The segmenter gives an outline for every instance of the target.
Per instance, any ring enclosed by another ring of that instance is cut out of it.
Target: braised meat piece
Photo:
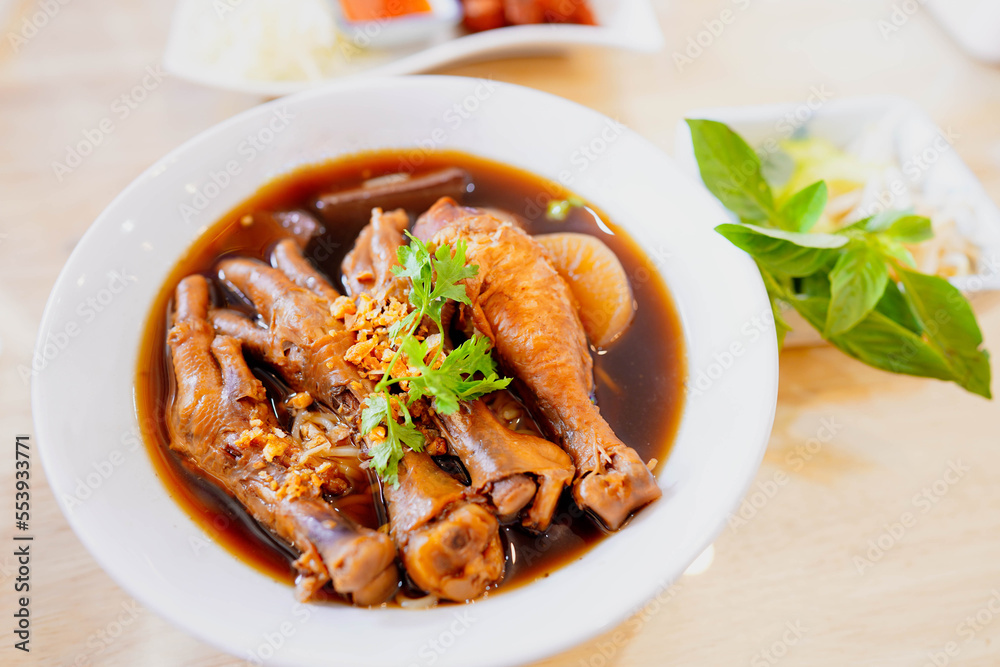
[[[464,0],[465,17],[464,22],[467,29],[474,32],[498,28],[507,25],[520,25],[550,23],[567,23],[587,25],[597,25],[596,20],[587,0]]]
[[[313,207],[329,225],[362,225],[369,218],[372,208],[377,204],[386,208],[399,208],[423,211],[442,196],[461,197],[466,191],[472,179],[468,172],[460,168],[448,167],[414,176],[405,173],[391,174],[370,179],[358,187],[321,194],[313,203]]]
[[[523,511],[521,525],[536,531],[545,531],[550,524],[562,491],[574,479],[574,467],[569,456],[556,445],[539,437],[510,430],[493,414],[481,399],[465,403],[459,411],[450,415],[437,415],[450,446],[462,461],[469,473],[472,486],[490,497],[499,514],[504,517],[512,517]]]
[[[472,302],[471,317],[476,329],[493,340],[498,352],[514,374],[528,387],[539,409],[574,460],[577,477],[573,490],[577,503],[597,515],[611,529],[619,528],[631,512],[662,495],[654,477],[635,451],[618,439],[591,399],[594,391],[593,364],[586,337],[570,288],[549,263],[541,246],[519,227],[479,210],[462,207],[445,197],[420,218],[415,228],[415,236],[439,244],[466,241],[468,262],[480,265],[479,275],[466,280],[467,293]]]
[[[473,32],[488,30],[504,27],[506,23],[504,4],[504,0],[464,0],[464,24],[467,29]]]
[[[543,531],[548,527],[563,488],[573,480],[574,469],[569,456],[556,445],[536,436],[517,433],[505,427],[480,399],[464,403],[458,411],[448,415],[436,413],[434,417],[452,450],[461,460],[469,474],[472,488],[489,497],[502,518],[513,518],[526,508],[521,523],[534,530]],[[398,265],[397,249],[406,243],[403,234],[409,223],[409,217],[401,210],[387,213],[375,208],[370,224],[364,228],[343,264],[345,279],[354,294],[373,294],[378,300],[391,296],[405,300],[408,282],[393,275],[392,268]],[[447,332],[443,332],[447,348]]]
[[[321,497],[322,490],[313,484],[302,484],[295,471],[285,467],[275,454],[290,446],[289,437],[279,429],[262,386],[246,365],[238,339],[215,334],[208,320],[209,304],[208,284],[204,277],[196,275],[184,279],[176,289],[175,310],[168,340],[178,387],[168,422],[171,447],[181,453],[202,472],[239,501],[256,520],[299,551],[302,556],[294,563],[298,573],[296,584],[299,599],[309,599],[330,580],[334,588],[360,605],[379,604],[394,593],[399,583],[394,544],[384,535],[352,523]]]
[[[588,0],[537,0],[542,7],[542,11],[546,22],[553,23],[569,23],[587,25],[596,25],[597,23]]]
[[[360,232],[351,251],[346,256],[341,267],[345,282],[353,298],[365,293],[379,300],[393,297],[404,303],[407,299],[408,285],[406,280],[399,279],[392,272],[393,267],[398,266],[397,252],[399,247],[405,244],[403,233],[410,225],[409,217],[402,208],[388,213],[376,208],[371,213],[371,220]]]
[[[350,349],[357,343],[356,335],[330,312],[339,295],[325,278],[311,267],[292,240],[279,241],[271,257],[273,267],[251,259],[226,259],[218,265],[221,278],[251,301],[263,326],[233,311],[215,311],[211,317],[217,331],[242,339],[248,350],[271,365],[294,391],[306,392],[329,406],[351,424],[359,425],[361,404],[374,390],[373,382],[348,361]],[[387,502],[391,534],[399,548],[406,569],[420,588],[451,601],[476,598],[502,577],[504,565],[498,522],[475,494],[469,494],[460,483],[438,467],[427,453],[407,451],[400,465],[399,486],[383,485],[383,494]],[[365,437],[361,442],[366,449],[372,444]]]
[[[476,599],[490,586],[499,582],[504,572],[505,558],[496,518],[483,504],[468,501],[467,489],[451,476],[444,473],[429,455],[409,452],[399,464],[399,488],[385,487],[392,537],[400,547],[407,573],[418,587],[449,600],[462,601]]]

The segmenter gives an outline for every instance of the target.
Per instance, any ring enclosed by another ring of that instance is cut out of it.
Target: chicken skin
[[[171,446],[239,501],[256,520],[299,551],[302,556],[295,562],[297,595],[302,600],[310,599],[330,580],[335,590],[361,605],[379,604],[394,593],[399,584],[395,547],[387,536],[357,525],[338,513],[315,486],[296,484],[295,473],[265,451],[264,442],[280,450],[290,445],[288,436],[279,430],[262,385],[246,365],[238,339],[215,334],[208,320],[209,304],[208,282],[202,275],[186,277],[176,289],[175,312],[168,337],[177,390],[168,422]],[[296,495],[283,493],[289,483],[299,491]]]
[[[305,392],[331,407],[349,423],[358,424],[362,404],[375,388],[373,382],[347,361],[347,352],[357,341],[354,332],[345,329],[342,322],[331,316],[331,307],[339,295],[320,273],[314,270],[291,239],[278,242],[271,256],[273,266],[251,259],[226,259],[217,266],[222,280],[251,301],[263,326],[231,310],[213,311],[211,318],[216,330],[242,340],[248,350],[272,366],[293,390]],[[407,571],[419,587],[442,598],[460,601],[475,598],[503,577],[504,557],[496,517],[485,507],[482,497],[468,493],[465,487],[437,466],[428,454],[407,449],[399,468],[398,486],[385,484],[382,489],[387,505],[391,533]],[[365,435],[361,442],[367,450],[372,444]]]
[[[506,520],[515,517],[524,510],[521,523],[534,531],[545,531],[549,525],[562,491],[573,479],[574,469],[569,456],[555,444],[530,434],[517,433],[505,427],[481,399],[464,402],[458,411],[447,415],[438,413],[434,416],[452,451],[459,457],[469,474],[472,488],[490,498],[500,517]],[[363,229],[354,247],[344,260],[343,267],[346,282],[354,295],[365,293],[384,299],[389,296],[405,300],[409,282],[394,275],[391,268],[398,266],[397,249],[406,243],[403,232],[409,224],[409,218],[402,209],[387,214],[375,208],[370,224]]]
[[[449,198],[442,198],[417,221],[415,236],[435,244],[453,244],[460,240],[466,241],[468,262],[481,266],[478,275],[466,280],[466,291],[472,303],[471,318],[476,330],[490,337],[504,363],[529,390],[539,410],[572,458],[577,471],[572,493],[577,503],[597,516],[609,529],[617,530],[634,510],[660,497],[662,493],[649,469],[633,449],[619,440],[592,400],[594,391],[593,362],[582,323],[570,288],[548,261],[542,247],[517,225],[502,221],[483,211],[461,207]]]

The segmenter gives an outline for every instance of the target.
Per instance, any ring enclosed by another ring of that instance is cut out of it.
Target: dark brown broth
[[[474,182],[461,203],[509,210],[525,219],[529,233],[569,231],[596,235],[617,254],[631,280],[638,311],[630,327],[620,339],[595,355],[596,394],[602,413],[622,440],[636,449],[644,460],[666,458],[677,430],[683,403],[684,357],[682,330],[671,298],[651,261],[623,231],[594,208],[576,208],[563,223],[545,218],[547,200],[568,198],[572,194],[558,185],[517,169],[453,151],[422,154],[419,169],[412,168],[412,154],[389,151],[357,155],[327,163],[307,166],[273,180],[211,227],[187,252],[170,275],[151,310],[141,346],[136,385],[136,401],[140,424],[157,472],[172,496],[214,539],[255,568],[279,580],[292,583],[294,553],[257,525],[229,495],[194,471],[169,449],[165,417],[174,389],[166,341],[167,319],[175,286],[185,276],[194,273],[213,275],[213,267],[223,255],[236,254],[265,259],[274,243],[287,233],[267,216],[257,216],[253,225],[243,226],[239,221],[248,213],[307,208],[319,193],[352,188],[373,177],[404,171],[419,173],[450,166],[466,168]],[[504,527],[508,544],[507,571],[503,588],[528,583],[579,557],[607,534],[574,506],[566,493],[551,529],[543,536],[528,535],[515,527]],[[345,220],[309,244],[306,255],[338,285],[340,263],[367,219]],[[371,508],[352,513],[362,524],[375,528],[385,519],[378,510]],[[264,368],[251,366],[275,395],[282,387]]]

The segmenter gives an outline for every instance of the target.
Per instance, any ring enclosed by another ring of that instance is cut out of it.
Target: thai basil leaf
[[[960,291],[943,278],[925,275],[899,266],[897,272],[904,289],[904,296],[921,323],[927,337],[941,353],[952,372],[954,381],[969,391],[987,398],[991,398],[990,380],[991,372],[988,353],[980,348],[983,338],[970,304]]]
[[[908,215],[898,219],[882,232],[884,236],[897,242],[907,244],[915,244],[933,238],[933,233],[931,221],[925,217],[913,215]]]
[[[798,192],[787,201],[781,209],[780,214],[784,222],[782,226],[797,232],[808,232],[821,217],[827,203],[828,191],[825,181],[819,181]]]
[[[943,357],[920,337],[877,311],[873,311],[848,332],[827,338],[829,342],[850,356],[873,367],[895,373],[945,380],[955,379]],[[822,331],[830,301],[820,298],[793,299],[788,302],[815,328]]]
[[[887,238],[877,238],[875,241],[883,254],[887,257],[895,260],[904,265],[912,268],[916,268],[916,262],[912,254],[902,244]]]
[[[876,306],[876,311],[881,313],[890,319],[918,335],[922,334],[923,330],[919,322],[915,317],[911,308],[896,283],[890,280],[880,301]]]
[[[881,214],[869,219],[865,229],[870,232],[882,235],[884,237],[900,243],[919,243],[928,239],[934,238],[934,230],[931,225],[930,219],[921,215],[901,214],[897,211],[892,211],[888,213]]]
[[[983,339],[971,307],[960,292],[943,279],[915,272],[915,260],[905,245],[922,242],[934,236],[930,220],[907,211],[886,211],[826,235],[809,233],[821,216],[828,194],[822,181],[795,194],[777,211],[765,174],[781,174],[777,160],[764,164],[740,136],[719,122],[688,120],[701,175],[708,189],[746,225],[722,224],[716,230],[756,260],[767,289],[781,343],[788,327],[781,314],[782,304],[789,304],[830,342],[849,355],[876,368],[892,372],[951,381],[976,394],[991,398],[989,356],[981,347]]]
[[[756,153],[743,139],[724,124],[715,121],[687,119],[691,133],[693,146],[702,178],[707,188],[732,212],[742,220],[772,225],[778,219],[770,187],[762,175],[760,160]]]
[[[772,288],[772,285],[777,285],[777,280],[769,273],[765,269],[758,267],[766,288],[775,324],[779,352],[783,347],[784,341],[787,334],[793,329],[784,318],[783,313],[782,302],[780,294],[784,291],[779,288]]]
[[[883,211],[863,220],[855,224],[872,233],[879,233],[887,230],[897,221],[912,215],[909,211],[889,210]]]
[[[840,235],[799,233],[765,228],[747,224],[722,224],[715,229],[735,245],[749,254],[766,269],[785,276],[798,277],[811,275],[836,259],[838,249],[848,244],[848,238]]]
[[[854,242],[846,251],[841,254],[829,276],[831,287],[831,298],[824,331],[826,338],[845,333],[854,327],[872,311],[882,297],[889,279],[888,268],[882,255],[863,242]]]
[[[815,297],[830,298],[831,292],[831,285],[829,275],[826,271],[821,270],[813,274],[799,279],[799,294],[809,297]]]
[[[796,168],[796,164],[794,160],[786,151],[779,149],[765,152],[761,157],[761,171],[762,175],[768,184],[773,188],[784,188],[794,174]]]

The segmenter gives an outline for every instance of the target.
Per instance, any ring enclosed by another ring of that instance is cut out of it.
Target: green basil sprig
[[[972,309],[965,297],[945,279],[916,272],[914,259],[905,246],[932,238],[931,220],[905,211],[886,211],[831,233],[811,232],[826,206],[828,192],[824,181],[817,182],[796,193],[779,206],[763,173],[758,155],[739,135],[722,123],[708,120],[687,120],[701,176],[706,186],[741,222],[719,225],[716,230],[755,259],[770,297],[780,346],[790,328],[781,315],[783,303],[793,308],[828,341],[849,355],[879,370],[954,382],[970,392],[991,399],[989,355]]]

